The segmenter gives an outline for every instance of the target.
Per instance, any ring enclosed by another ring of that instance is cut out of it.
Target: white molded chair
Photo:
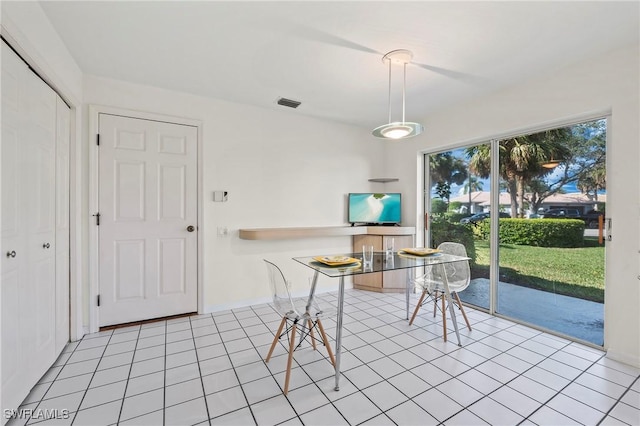
[[[276,309],[283,317],[275,336],[265,361],[268,363],[279,339],[286,335],[288,339],[289,349],[285,380],[284,392],[285,396],[288,390],[293,353],[300,345],[302,341],[310,338],[313,349],[316,350],[316,338],[313,330],[318,330],[321,337],[320,342],[326,347],[331,363],[335,366],[335,359],[320,319],[336,314],[335,311],[321,310],[313,299],[309,304],[309,298],[292,298],[290,291],[290,284],[286,279],[278,266],[269,261],[264,260],[267,268],[269,280],[273,296],[273,302]],[[296,347],[296,332],[300,328],[301,337],[300,342]]]
[[[445,293],[441,266],[428,267],[425,274],[413,280],[415,287],[423,291],[418,302],[409,324],[412,324],[421,306],[433,300],[434,304],[434,310],[433,314],[435,318],[437,307],[442,312],[443,320],[443,333],[444,341],[447,341],[446,316],[446,297]],[[470,331],[471,327],[457,292],[462,291],[468,287],[470,283],[470,269],[468,261],[463,261],[443,264],[452,298],[451,302],[458,306]],[[461,244],[452,242],[443,242],[437,248],[444,253],[466,257],[467,255],[465,246]],[[438,307],[438,300],[441,300],[441,307]]]

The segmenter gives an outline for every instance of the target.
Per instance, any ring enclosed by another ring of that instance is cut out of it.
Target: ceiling
[[[289,113],[308,115],[371,128],[386,123],[388,116],[388,67],[381,62],[383,54],[395,49],[410,49],[414,54],[413,62],[407,67],[407,121],[420,121],[437,109],[483,95],[598,54],[639,42],[639,2],[481,2],[444,1],[440,2],[334,2],[106,1],[42,1],[41,6],[84,73],[264,107],[285,110],[275,102],[280,96],[301,101],[302,105],[296,110],[286,109]],[[392,67],[393,120],[401,119],[401,65]]]

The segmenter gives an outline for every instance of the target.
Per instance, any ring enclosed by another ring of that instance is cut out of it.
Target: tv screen
[[[401,193],[350,193],[348,197],[348,222],[353,224],[355,223],[378,224],[398,224],[401,220]]]

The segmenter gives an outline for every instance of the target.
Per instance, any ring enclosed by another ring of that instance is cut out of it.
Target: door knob
[[[50,247],[50,243],[45,243],[44,245],[43,243],[43,248],[45,249],[49,249]]]
[[[187,227],[187,231],[190,232],[194,232],[195,228],[195,227],[191,225]]]
[[[15,258],[17,254],[16,255],[16,251],[9,251],[11,252],[7,252],[6,255],[8,257]]]

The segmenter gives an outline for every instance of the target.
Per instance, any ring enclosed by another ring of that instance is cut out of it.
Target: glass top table
[[[325,255],[328,256],[342,256],[354,258],[361,262],[359,266],[328,266],[313,259],[319,256],[301,257],[296,257],[292,259],[303,264],[328,277],[337,277],[355,275],[421,267],[467,260],[470,258],[443,253],[438,253],[425,256],[418,256],[396,252],[388,255],[383,252],[374,252],[373,260],[371,268],[365,268],[362,259],[362,253],[344,253],[337,255]]]
[[[348,276],[405,269],[407,271],[405,291],[406,301],[406,319],[409,319],[409,308],[410,292],[412,285],[415,268],[434,266],[443,268],[445,296],[449,304],[450,313],[459,347],[461,345],[457,323],[446,276],[444,272],[444,265],[451,262],[468,261],[470,258],[443,253],[438,253],[425,256],[417,256],[400,252],[394,252],[389,254],[383,252],[374,252],[373,260],[370,266],[366,266],[362,260],[362,253],[344,253],[319,256],[343,256],[356,259],[360,262],[343,266],[329,266],[315,260],[318,256],[294,257],[293,260],[305,266],[314,270],[314,274],[311,287],[309,300],[307,308],[309,308],[315,294],[318,276],[321,274],[328,277],[339,279],[335,352],[335,391],[339,390],[340,365],[341,353],[344,298],[344,278]]]

